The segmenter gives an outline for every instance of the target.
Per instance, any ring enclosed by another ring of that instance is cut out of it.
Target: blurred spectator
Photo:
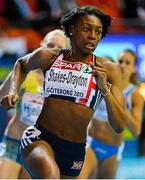
[[[121,8],[122,16],[125,18],[137,18],[137,0],[121,0]]]
[[[134,19],[139,18],[145,20],[145,1],[141,0],[120,0],[121,4],[121,12],[123,17],[126,18],[136,18]]]
[[[137,13],[139,18],[145,21],[145,1],[142,0],[138,0],[138,2]]]
[[[145,2],[142,0],[120,0],[121,5],[120,8],[122,16],[124,19],[125,24],[128,30],[130,30],[127,32],[143,32],[144,34],[145,27],[144,23],[145,19]]]
[[[38,32],[30,28],[14,28],[13,27],[5,29],[5,34],[6,32],[7,37],[11,38],[14,37],[22,37],[26,39],[27,49],[28,52],[32,52],[34,49],[38,48],[43,36]]]
[[[58,0],[26,0],[10,0],[12,1],[6,0],[0,0],[0,22],[2,25],[2,29],[8,37],[25,37],[26,39],[27,44],[28,52],[32,52],[34,49],[38,48],[43,36],[48,32],[56,28],[60,28],[60,21],[59,21],[62,16],[70,10],[77,6],[75,2],[75,0],[62,0],[64,1]]]
[[[42,32],[44,36],[48,31],[48,26],[50,27],[49,31],[55,28],[60,28],[60,19],[63,15],[67,13],[72,9],[73,9],[77,6],[75,2],[75,0],[62,0],[64,1],[58,0],[40,0],[42,1],[37,0],[38,5],[38,9],[37,18],[34,19],[36,20],[31,20],[31,25],[40,31],[41,28],[41,34]]]
[[[71,0],[64,0],[63,2],[59,0],[34,0],[14,0],[8,1],[10,0],[5,0],[5,6],[3,9],[3,15],[9,20],[12,25],[18,26],[20,25],[24,27],[31,26],[36,29],[39,30],[45,26],[52,25],[50,24],[56,25],[56,23],[59,24],[59,20],[63,14],[69,11],[70,9],[75,7],[75,1]]]
[[[4,1],[0,0],[0,6],[1,14],[0,12],[1,17],[0,22],[2,22],[1,31],[4,31],[4,36],[1,32],[1,36],[10,37],[10,38],[15,37],[22,37],[26,39],[27,46],[28,52],[32,51],[37,48],[39,47],[40,42],[42,39],[42,35],[34,29],[31,28],[29,23],[26,21],[33,18],[36,10],[35,2],[37,1],[33,0],[21,0],[23,1],[11,0],[12,1],[6,0]],[[23,3],[21,5],[23,6],[20,6],[19,2]],[[29,2],[30,7],[26,2]]]

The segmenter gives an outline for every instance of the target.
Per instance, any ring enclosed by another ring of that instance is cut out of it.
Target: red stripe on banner
[[[95,55],[93,53],[91,57],[91,58],[88,59],[87,64],[92,64],[93,63],[94,64]]]
[[[88,89],[86,97],[84,99],[80,99],[80,101],[79,102],[84,105],[86,105],[88,100],[91,93],[91,92],[92,89],[96,90],[96,83],[93,82],[93,78],[95,77],[91,76],[91,78]]]

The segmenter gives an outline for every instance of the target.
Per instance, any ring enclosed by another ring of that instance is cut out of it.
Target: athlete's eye
[[[102,31],[100,30],[96,30],[96,34],[98,35],[102,35]]]
[[[87,32],[91,29],[87,27],[83,27],[83,31],[86,32]]]
[[[128,61],[125,61],[121,59],[118,60],[119,64],[121,64],[125,63],[127,65],[132,64]]]

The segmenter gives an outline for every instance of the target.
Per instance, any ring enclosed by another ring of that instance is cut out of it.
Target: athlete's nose
[[[96,38],[95,31],[93,30],[91,30],[89,34],[89,38],[95,40]]]

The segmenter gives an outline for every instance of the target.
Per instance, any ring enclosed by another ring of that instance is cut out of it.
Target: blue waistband
[[[98,160],[102,161],[114,155],[117,155],[118,151],[120,146],[118,145],[111,145],[103,143],[102,142],[92,138],[92,141],[89,142],[88,145],[91,146],[91,147],[94,151]]]

